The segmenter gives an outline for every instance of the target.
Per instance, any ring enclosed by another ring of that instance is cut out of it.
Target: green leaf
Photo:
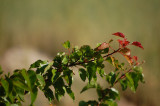
[[[13,85],[20,88],[25,90],[28,91],[29,91],[29,89],[27,85],[23,79],[21,79],[21,76],[17,76],[13,78],[12,79]]]
[[[133,67],[133,69],[134,71],[142,73],[143,71],[142,67],[138,66],[137,66]]]
[[[99,99],[100,98],[102,98],[102,92],[103,92],[102,88],[98,83],[96,89]]]
[[[18,96],[18,100],[21,101],[25,102],[24,101],[25,90],[18,87],[14,86],[14,89]]]
[[[71,60],[71,63],[73,63],[79,60],[82,55],[82,52],[78,51],[80,50],[75,50],[75,48],[73,53],[69,55],[69,59]]]
[[[111,100],[109,99],[115,100],[116,98],[120,99],[119,94],[119,93],[116,89],[112,88],[107,88],[103,90],[101,88],[99,92],[101,93],[98,100],[101,101],[103,101],[105,104],[109,104],[105,101]],[[102,95],[102,96],[101,97],[101,95]],[[105,103],[105,102],[106,102],[107,103]]]
[[[97,67],[95,63],[91,62],[90,61],[87,65],[87,69],[89,82],[90,82],[96,73]]]
[[[136,90],[138,86],[138,82],[141,81],[143,84],[145,82],[144,79],[143,73],[139,72],[132,72],[130,73],[132,78],[134,82],[135,91]]]
[[[107,80],[110,85],[111,83],[111,86],[113,86],[115,81],[116,81],[116,77],[117,77],[115,73],[116,72],[111,71],[113,72],[111,72],[107,75],[106,76],[106,80]]]
[[[31,88],[31,85],[29,77],[26,70],[24,69],[22,69],[22,73],[21,71],[22,75],[26,81],[29,88]]]
[[[50,62],[46,67],[45,65],[44,73],[45,73],[52,67],[53,63],[54,62]]]
[[[70,87],[65,86],[65,88],[69,96],[74,100],[75,100],[75,98],[74,94],[71,89]]]
[[[57,100],[60,101],[61,97],[64,96],[65,92],[64,86],[64,82],[62,78],[63,77],[59,77],[55,83],[53,85],[55,89],[55,95]]]
[[[62,97],[63,95],[64,97],[65,91],[63,88],[58,88],[60,89],[55,89],[55,95],[57,100],[58,100],[59,102]]]
[[[80,49],[81,52],[85,53],[89,53],[91,51],[91,47],[88,45],[83,45]]]
[[[109,94],[109,95],[114,101],[116,98],[120,99],[118,90],[114,89],[116,88],[111,88]]]
[[[93,77],[93,82],[96,83],[97,81],[97,77],[96,73]]]
[[[113,99],[109,99],[105,101],[106,102],[99,105],[101,106],[117,106],[117,104]]]
[[[52,70],[52,76],[51,81],[54,82],[54,78],[56,74],[57,70],[53,69]]]
[[[58,79],[60,78],[61,72],[57,72],[57,70],[54,76],[54,78],[52,75],[53,80],[53,84],[55,84]]]
[[[143,82],[144,81],[143,76],[143,74],[139,71],[137,72],[131,72],[127,74],[126,73],[126,77],[128,80],[128,84],[132,91],[135,92],[138,86],[138,82],[140,81]]]
[[[28,70],[27,73],[29,77],[30,87],[33,88],[35,84],[35,83],[37,80],[36,73],[32,70]]]
[[[44,93],[46,97],[49,101],[51,104],[52,100],[54,100],[54,96],[52,90],[49,88],[45,88],[44,91]]]
[[[13,86],[13,84],[11,80],[10,80],[7,76],[5,80],[3,79],[1,79],[1,82],[4,89],[6,93],[9,98],[9,102],[13,103],[14,102],[14,98],[12,94]]]
[[[106,74],[104,71],[105,70],[99,67],[97,67],[97,70],[100,76],[103,78]]]
[[[38,91],[37,87],[35,85],[32,89],[31,93],[30,91],[31,99],[31,106],[33,104],[37,97]]]
[[[80,67],[79,72],[80,77],[84,82],[86,80],[86,76],[87,76],[85,69],[81,68]]]
[[[87,102],[89,106],[98,106],[98,102],[94,100],[91,100]]]
[[[68,56],[64,56],[63,60],[62,61],[62,62],[65,66],[68,62]]]
[[[9,94],[9,83],[5,80],[2,78],[1,81],[1,83],[7,95]]]
[[[13,84],[11,79],[7,77],[6,79],[9,84],[9,93],[11,93],[13,89]]]
[[[106,62],[107,61],[111,64],[113,64],[113,57],[110,56],[106,58]]]
[[[127,89],[127,80],[120,80],[120,83],[123,91]]]
[[[0,67],[0,75],[4,73],[3,72],[1,66]]]
[[[98,47],[103,43],[98,43],[97,42],[96,47]]]
[[[96,56],[97,60],[96,62],[98,67],[104,68],[103,64],[104,60],[104,58],[100,55],[98,55]]]
[[[5,90],[3,86],[0,86],[0,97],[2,97],[6,95],[6,94]]]
[[[43,89],[45,85],[45,81],[42,75],[39,74],[35,75],[37,76],[38,82],[41,89],[42,90]]]
[[[138,85],[138,83],[140,79],[137,73],[133,72],[130,73],[132,78],[134,82],[134,86],[135,90],[137,89]]]
[[[24,78],[27,82],[27,84],[30,90],[31,98],[31,106],[33,104],[37,96],[38,89],[37,88],[35,85],[35,83],[37,79],[35,72],[31,70],[27,71],[24,69],[22,70],[22,74]]]
[[[144,74],[142,73],[137,74],[139,75],[139,78],[142,83],[145,83],[144,78]]]
[[[141,71],[136,71],[132,72],[128,73],[127,72],[126,77],[128,81],[128,84],[132,91],[135,93],[136,90],[138,86],[138,83],[139,81],[143,82],[144,81],[143,77],[143,73],[142,75]]]
[[[41,64],[46,64],[47,62],[46,61],[38,60],[29,66],[31,67],[29,68],[37,68],[41,66]]]
[[[62,66],[60,65],[62,62],[62,60],[65,55],[65,52],[61,52],[57,53],[57,54],[53,61],[54,61],[53,66],[57,68],[60,68]]]
[[[110,106],[108,104],[102,103],[98,106]]]
[[[71,48],[70,47],[70,43],[71,42],[67,41],[63,43],[63,47],[67,49]]]
[[[88,106],[88,103],[84,101],[80,101],[79,104],[79,106]]]
[[[63,75],[65,80],[70,87],[72,84],[73,77],[72,76],[73,74],[72,69],[71,71],[68,67],[67,69],[63,71]]]
[[[105,54],[109,52],[109,48],[106,48],[100,51],[102,53],[100,54]]]
[[[91,88],[96,88],[97,86],[97,84],[95,83],[91,83],[93,82],[89,83],[85,86],[83,88],[81,92],[79,93],[82,93],[87,90]]]
[[[94,50],[92,49],[91,48],[89,45],[85,45],[81,47],[80,50],[82,52],[82,56],[85,56],[81,59],[84,60],[84,58],[88,60],[92,58],[94,55]]]
[[[132,91],[135,92],[136,90],[135,85],[134,87],[134,82],[130,74],[129,75],[127,72],[126,77],[128,80],[128,84]]]

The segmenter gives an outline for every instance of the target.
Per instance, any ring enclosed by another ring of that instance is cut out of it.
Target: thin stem
[[[120,48],[116,50],[115,50],[111,53],[107,55],[103,56],[103,58],[108,57],[111,55],[113,55],[113,54],[118,52],[121,48]]]

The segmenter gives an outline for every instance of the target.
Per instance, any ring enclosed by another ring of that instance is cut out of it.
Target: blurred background
[[[143,66],[146,84],[140,84],[135,94],[128,90],[124,92],[121,92],[121,100],[118,102],[119,106],[159,106],[160,85],[159,81],[160,73],[159,69],[160,61],[159,63],[160,57],[159,53],[160,51],[160,42],[159,44],[160,36],[160,0],[91,0],[82,0],[78,1],[74,0],[0,0],[0,63],[2,67],[5,72],[13,71],[15,69],[24,68],[28,68],[30,64],[39,59],[48,60],[52,60],[55,55],[59,52],[64,51],[62,44],[64,41],[69,40],[72,45],[76,45],[80,46],[86,44],[91,45],[93,48],[98,43],[110,40],[111,38],[115,38],[111,34],[115,32],[123,32],[127,36],[128,40],[133,41],[138,41],[142,43],[144,50],[135,47],[131,47],[133,54],[139,56],[140,61],[145,60],[146,62]],[[76,99],[74,103],[67,94],[61,101],[58,105],[63,106],[72,106],[78,105],[79,100],[85,100],[92,99],[96,98],[95,90],[89,90],[88,92],[84,92],[84,94],[80,94],[80,91],[84,84],[82,81],[80,81],[78,76],[76,76],[73,85],[73,90],[75,93]],[[46,98],[40,92],[36,101],[35,106],[48,106],[49,104]],[[24,105],[25,106],[29,105],[29,97],[25,97],[27,98]],[[118,85],[116,86],[120,89]]]

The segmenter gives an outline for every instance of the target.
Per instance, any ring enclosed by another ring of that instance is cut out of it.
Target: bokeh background
[[[50,60],[58,53],[56,52],[64,51],[62,44],[65,40],[70,40],[71,44],[80,46],[86,44],[91,45],[92,47],[96,46],[96,43],[107,41],[113,38],[112,33],[117,32],[122,32],[126,35],[129,40],[134,41],[140,41],[144,47],[144,51],[138,48],[133,47],[132,49],[133,55],[139,56],[140,60],[145,60],[146,62],[143,66],[145,78],[146,83],[139,86],[135,94],[128,90],[125,93],[121,91],[121,100],[118,102],[119,106],[159,106],[160,85],[159,81],[160,73],[159,68],[160,62],[160,42],[159,44],[160,36],[160,0],[0,0],[0,63],[3,69],[6,73],[15,69],[20,68],[28,68],[30,64],[37,60],[37,59]],[[79,81],[79,77],[75,75],[73,90],[75,93],[76,98],[75,103],[66,95],[59,104],[55,101],[58,105],[66,106],[77,105],[80,100],[92,99],[96,98],[96,94],[94,90],[90,90],[89,93],[79,94],[80,90],[83,86],[83,82]],[[37,106],[48,106],[49,104],[40,91],[35,104]],[[25,97],[27,98],[24,105],[25,106],[29,105],[29,97]]]

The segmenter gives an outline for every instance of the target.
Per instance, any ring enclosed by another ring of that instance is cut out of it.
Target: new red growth
[[[126,39],[124,34],[120,32],[117,32],[112,34],[113,35],[124,38],[123,40],[118,39],[117,41],[118,41],[120,46],[119,47],[120,51],[118,52],[120,53],[125,57],[130,64],[133,64],[133,60],[135,60],[137,66],[139,63],[136,61],[138,61],[138,57],[137,56],[133,56],[132,58],[130,51],[131,52],[129,48],[128,48],[125,46],[132,45],[142,48],[143,49],[144,49],[140,42],[135,41],[130,44],[130,41],[126,41],[128,40]]]
[[[144,49],[140,42],[135,41],[131,43],[133,44],[132,45],[139,47],[143,49]]]
[[[116,32],[116,33],[111,34],[117,36],[124,38],[125,38],[125,35],[124,34],[120,32]]]
[[[128,39],[124,38],[123,40],[118,39],[119,44],[124,48],[125,47],[128,45],[129,45],[130,42],[126,40]]]

